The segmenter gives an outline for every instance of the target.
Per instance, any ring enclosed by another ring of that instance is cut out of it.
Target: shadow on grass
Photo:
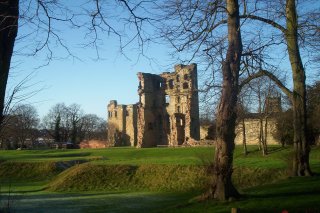
[[[291,193],[293,192],[284,192],[276,193],[278,192],[273,193],[259,194],[246,194],[242,195],[244,199],[258,198],[261,199],[278,198],[283,198],[290,199],[294,197],[305,196],[318,195],[320,194],[320,190],[315,190],[317,191],[310,191]]]
[[[288,147],[268,147],[268,153],[270,154],[283,151],[284,150],[286,150],[290,148]]]
[[[10,193],[18,194],[29,193],[34,193],[43,191],[45,189],[38,189],[34,190],[11,190]],[[1,194],[8,194],[8,192],[4,192],[6,191],[0,193]]]
[[[156,212],[174,213],[181,212],[216,212],[214,213],[230,212],[231,208],[237,208],[241,210],[241,213],[252,212],[282,212],[284,209],[291,213],[301,212],[316,213],[314,212],[320,213],[320,179],[319,175],[314,177],[298,177],[290,178],[271,184],[249,188],[243,191],[242,196],[239,200],[221,202],[214,200],[208,200],[200,202],[192,201],[188,203],[185,201],[179,204],[173,205]]]
[[[15,212],[28,212],[32,213],[35,212],[39,213],[43,212],[47,213],[54,212],[106,212],[112,212],[116,213],[125,212],[151,212],[158,208],[162,208],[164,203],[167,205],[172,205],[177,202],[177,200],[181,201],[181,196],[175,196],[171,194],[165,195],[167,194],[144,192],[99,192],[95,193],[54,193],[15,195]]]
[[[66,153],[60,152],[62,153],[55,153],[42,155],[40,154],[33,157],[36,158],[56,158],[73,157],[84,157],[89,156],[92,154],[89,152],[81,152],[69,153],[71,152]]]

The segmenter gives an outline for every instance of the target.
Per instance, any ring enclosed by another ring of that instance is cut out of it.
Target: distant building
[[[158,75],[147,73],[138,73],[139,84],[138,89],[139,103],[130,105],[119,105],[116,100],[112,100],[108,105],[108,141],[112,143],[116,146],[125,146],[152,147],[162,145],[174,146],[181,145],[185,143],[193,143],[200,139],[199,112],[198,87],[197,74],[197,67],[195,63],[190,65],[176,65],[174,73],[166,72]]]
[[[265,109],[263,113],[250,113],[242,120],[239,119],[236,127],[235,134],[236,132],[235,143],[237,145],[242,145],[244,137],[243,136],[244,129],[245,131],[246,145],[258,145],[261,139],[265,139],[268,145],[276,145],[281,143],[276,139],[275,135],[277,131],[276,126],[276,116],[282,113],[281,102],[281,97],[269,97],[266,101],[266,105]],[[215,140],[215,136],[214,132],[215,130],[215,126],[206,125],[208,126],[201,126],[201,140]]]
[[[135,146],[137,143],[137,104],[129,105],[118,105],[117,100],[111,100],[108,106],[108,142],[116,146]]]
[[[260,139],[262,134],[262,136],[266,141],[268,145],[275,145],[281,143],[275,138],[275,134],[277,130],[276,127],[276,116],[282,112],[281,103],[281,97],[268,97],[266,100],[266,105],[265,109],[263,113],[251,113],[247,115],[243,122],[239,122],[236,128],[236,133],[235,144],[239,145],[243,143],[243,128],[245,128],[246,144],[251,145],[259,144]],[[242,126],[244,122],[244,127]]]

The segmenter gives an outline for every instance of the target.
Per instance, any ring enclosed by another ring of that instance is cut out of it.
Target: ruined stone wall
[[[127,105],[126,110],[126,134],[128,138],[127,139],[126,143],[131,146],[136,146],[137,142],[137,106],[135,105]]]
[[[190,65],[176,65],[174,68],[176,72],[170,73],[166,72],[159,75],[164,78],[165,85],[164,90],[165,88],[166,109],[167,115],[169,119],[170,125],[170,134],[168,135],[168,139],[169,145],[180,145],[187,141],[191,139],[200,140],[199,113],[198,87],[197,78],[197,67],[195,63]]]
[[[259,144],[260,124],[260,120],[255,118],[256,119],[245,119],[246,139],[247,146],[248,145],[257,145]],[[275,119],[273,118],[269,118],[267,122],[267,144],[270,145],[277,145],[281,143],[276,139],[275,139],[274,135],[276,132],[276,126]],[[242,122],[241,122],[237,124],[236,129],[236,133],[235,144],[238,145],[242,145],[243,143],[243,127]],[[201,140],[205,140],[208,135],[209,126],[201,126],[200,132],[201,136]],[[265,119],[263,122],[263,131],[265,131]]]
[[[138,147],[152,147],[158,145],[164,144],[166,140],[165,139],[165,132],[163,120],[164,120],[164,102],[163,85],[163,80],[160,76],[152,74],[146,73],[138,73],[139,85],[138,89],[139,99],[137,119],[138,121],[137,125],[138,129],[138,133],[137,142]]]
[[[259,117],[263,118],[262,119],[263,133],[268,145],[275,145],[280,143],[274,136],[277,130],[276,127],[276,121],[275,117],[282,112],[281,101],[281,97],[266,97],[266,106],[263,113],[259,115],[259,114],[252,113],[251,116],[255,116],[250,118],[246,118],[244,123],[245,127],[246,137],[246,143],[249,145],[259,144],[260,130],[261,123]],[[243,144],[243,125],[241,121],[236,127],[236,133],[235,144]],[[268,134],[265,136],[265,132]]]
[[[209,127],[210,126],[206,125],[204,126],[200,126],[200,140],[205,140],[206,139],[208,135]]]
[[[165,102],[166,100],[165,106],[167,121],[167,125],[169,129],[166,136],[168,141],[168,145],[172,146],[181,145],[184,141],[185,135],[188,134],[185,127],[186,125],[186,118],[185,114],[187,110],[187,94],[182,92],[181,75],[178,69],[178,72],[169,73],[169,72],[162,73],[161,76],[164,80],[164,84],[165,84],[164,88]]]
[[[107,107],[108,111],[108,142],[112,144],[116,144],[116,140],[118,137],[119,125],[119,121],[117,115],[117,101],[115,100],[111,100]]]
[[[245,119],[246,140],[247,145],[255,145],[259,144],[260,126],[260,120],[258,119]],[[265,128],[265,124],[266,120],[264,119],[262,123],[263,123],[263,132],[267,131],[267,143],[269,145],[273,145],[280,144],[279,141],[274,138],[274,135],[276,131],[276,126],[275,119],[273,118],[268,118],[267,123],[267,130]],[[236,127],[236,132],[235,145],[239,145],[243,144],[243,134],[242,130],[243,126],[240,122]]]
[[[80,146],[81,149],[88,148],[94,149],[101,148],[106,148],[107,146],[107,141],[94,140],[90,140],[88,141],[84,141],[80,142],[79,146]]]
[[[179,64],[174,67],[174,72],[165,72],[159,75],[147,73],[138,73],[139,84],[138,88],[139,102],[133,105],[118,105],[116,100],[109,101],[108,110],[108,142],[112,143],[116,146],[122,146],[153,147],[159,145],[164,145],[175,146],[187,143],[195,145],[200,138],[199,108],[197,69],[196,64],[184,65]],[[260,123],[258,119],[252,117],[245,120],[246,136],[247,144],[259,144],[259,130]],[[276,113],[281,112],[281,99],[278,97],[272,97],[267,99],[265,112],[269,115]],[[267,125],[267,144],[278,144],[278,142],[273,136],[276,130],[275,120],[269,117]],[[235,144],[243,144],[242,125],[241,123],[236,126],[236,133]],[[201,137],[203,140],[206,136],[202,129]],[[262,125],[265,126],[265,120]]]
[[[127,106],[125,105],[118,105],[116,100],[112,100],[108,105],[108,142],[112,144],[114,144],[114,146],[126,146],[131,145],[135,143],[134,139],[135,137],[134,132],[135,132],[134,128],[136,127],[136,120],[133,120],[136,118],[136,114],[134,111],[133,106],[127,108]],[[130,114],[130,110],[132,111]]]
[[[117,105],[116,101],[111,101],[108,107],[108,113],[109,117],[108,126],[108,134],[109,140],[114,140],[116,145],[128,145],[140,147],[153,147],[159,145],[165,145],[174,146],[179,145],[192,140],[200,140],[199,113],[198,87],[197,78],[197,67],[195,63],[190,65],[176,65],[174,73],[166,72],[158,75],[147,73],[138,73],[139,85],[138,89],[139,101],[136,105]],[[121,135],[121,143],[116,136]],[[115,118],[115,112],[117,115]]]

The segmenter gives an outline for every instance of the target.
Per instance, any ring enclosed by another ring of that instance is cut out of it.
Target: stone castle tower
[[[135,146],[137,139],[136,140],[137,132],[137,110],[136,105],[118,105],[116,100],[111,100],[108,106],[108,141],[112,141],[115,146]]]
[[[110,101],[108,108],[108,138],[109,142],[113,141],[115,145],[128,145],[140,147],[152,147],[162,145],[176,146],[192,140],[200,140],[199,110],[198,90],[197,71],[197,67],[195,63],[190,65],[175,65],[175,71],[171,73],[167,72],[158,75],[147,73],[138,73],[139,84],[138,88],[139,102],[133,105],[117,105],[117,101]]]
[[[282,112],[281,101],[281,97],[268,97],[267,96],[266,101],[265,113],[278,113]]]

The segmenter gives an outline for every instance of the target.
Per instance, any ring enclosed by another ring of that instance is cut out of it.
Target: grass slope
[[[0,164],[0,181],[9,181],[7,180],[14,181],[26,181],[30,180],[35,181],[49,179],[55,176],[61,172],[61,170],[57,165],[56,163],[52,162],[14,162],[8,161]]]
[[[155,212],[175,213],[180,212],[188,213],[195,212],[214,212],[216,213],[231,212],[231,208],[237,208],[241,213],[254,212],[282,212],[286,210],[291,213],[300,212],[316,213],[320,211],[320,176],[316,177],[301,177],[291,178],[272,184],[250,188],[242,192],[243,197],[240,201],[226,202],[208,201],[199,203],[193,202],[183,202]]]
[[[114,192],[110,193],[100,192],[72,193],[60,193],[40,192],[15,195],[12,212],[47,213],[70,212],[68,213],[88,212],[92,213],[99,212],[110,212],[117,213],[128,212],[132,213],[145,212],[163,212],[167,213],[194,212],[208,213],[231,212],[231,208],[238,208],[242,213],[251,212],[268,212],[272,213],[287,210],[291,213],[307,212],[312,213],[320,212],[320,177],[311,177],[309,178],[291,178],[272,184],[247,189],[242,192],[244,196],[241,200],[230,202],[220,202],[210,201],[198,203],[194,202],[188,202],[199,192],[190,192],[180,193],[172,192],[168,193],[150,192]]]
[[[179,191],[198,190],[202,189],[207,178],[203,167],[195,166],[165,165],[143,165],[139,166],[119,165],[98,165],[90,163],[78,165],[63,172],[48,184],[48,190],[55,191],[71,191],[75,192],[82,191],[144,191]]]
[[[155,148],[147,149],[119,148],[92,150],[42,150],[0,151],[0,184],[1,188],[0,201],[6,200],[4,192],[11,191],[15,193],[14,198],[17,212],[104,212],[108,209],[112,212],[139,212],[147,210],[149,212],[160,210],[160,212],[230,212],[231,207],[241,208],[241,212],[253,212],[257,209],[261,212],[281,212],[284,208],[294,212],[320,212],[320,188],[320,177],[302,178],[287,178],[286,169],[291,163],[290,156],[291,148],[270,147],[270,155],[262,156],[255,146],[249,146],[249,156],[243,156],[241,147],[237,147],[234,154],[234,182],[245,196],[241,201],[223,203],[210,201],[202,203],[185,202],[199,194],[202,188],[210,181],[203,166],[213,158],[213,147],[183,148]],[[320,147],[314,147],[311,152],[310,160],[313,171],[320,173]],[[50,191],[43,191],[45,185]],[[60,209],[56,205],[63,205]],[[10,187],[5,185],[10,182]]]
[[[92,149],[66,150],[0,150],[0,161],[29,162],[42,162],[51,161],[55,162],[60,161],[93,161],[100,164],[112,164],[134,165],[153,164],[200,165],[213,159],[214,147],[202,147],[170,148],[149,148],[145,149],[127,148]],[[236,167],[238,166],[266,168],[284,168],[287,166],[285,161],[288,155],[292,152],[292,148],[282,148],[278,146],[269,146],[270,155],[263,157],[257,146],[248,146],[249,155],[245,157],[242,153],[242,146],[237,146],[234,153],[234,163]],[[312,150],[311,155],[311,160],[315,159],[319,160],[320,152],[320,148],[318,147]]]
[[[13,161],[17,162],[21,161],[26,162],[61,161],[78,160],[94,161],[99,160],[99,164],[116,164],[139,165],[148,163],[149,164],[185,164],[183,165],[197,164],[201,164],[201,156],[208,156],[213,154],[213,147],[207,148],[203,147],[195,148],[157,148],[139,149],[128,147],[122,147],[120,148],[96,149],[61,150],[10,150],[8,151],[0,150],[0,161]]]

